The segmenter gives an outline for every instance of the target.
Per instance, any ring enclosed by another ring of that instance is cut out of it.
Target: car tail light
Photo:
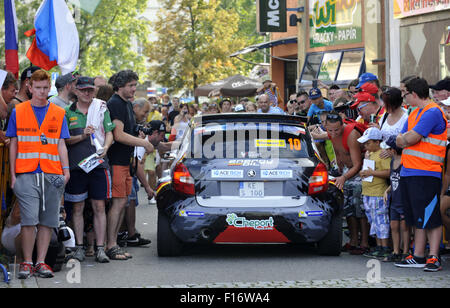
[[[175,167],[173,173],[173,179],[172,183],[175,190],[176,191],[184,194],[191,195],[195,195],[195,189],[194,180],[190,174],[189,171],[185,165],[181,163],[178,163]]]
[[[319,163],[316,167],[313,173],[310,178],[309,183],[308,195],[312,195],[327,191],[328,187],[328,172],[326,167],[323,163]]]

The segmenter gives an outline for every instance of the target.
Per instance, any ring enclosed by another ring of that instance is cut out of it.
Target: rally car
[[[319,157],[303,118],[295,116],[238,113],[199,116],[193,118],[171,165],[170,174],[159,181],[157,191],[158,222],[157,233],[157,250],[159,256],[177,256],[183,254],[185,248],[191,244],[316,243],[321,255],[340,255],[342,242],[342,217],[343,193],[329,181],[327,168]]]

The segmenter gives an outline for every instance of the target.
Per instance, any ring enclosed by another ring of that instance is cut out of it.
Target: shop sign
[[[310,48],[336,46],[350,44],[362,43],[362,9],[361,0],[309,0],[309,34]]]
[[[402,18],[434,12],[439,11],[450,9],[450,0],[394,0],[394,18]]]
[[[258,12],[257,15],[258,19],[257,23],[258,27],[258,32],[287,32],[287,15],[286,0],[258,0],[257,3]]]

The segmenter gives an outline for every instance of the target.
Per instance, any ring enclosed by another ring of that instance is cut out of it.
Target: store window
[[[301,77],[301,83],[307,83],[316,79],[326,82],[333,83],[346,82],[357,78],[365,71],[364,60],[364,49],[353,49],[351,50],[346,50],[323,52],[311,53],[307,55]]]

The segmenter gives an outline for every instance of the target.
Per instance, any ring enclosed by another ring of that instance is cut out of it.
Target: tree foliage
[[[153,64],[151,68],[151,79],[167,87],[173,91],[184,89],[195,89],[200,85],[221,79],[239,73],[244,75],[250,70],[246,63],[230,58],[229,55],[253,42],[249,37],[252,30],[245,30],[247,23],[242,21],[242,3],[248,4],[253,1],[241,0],[236,0],[232,6],[228,6],[225,0],[162,0],[162,7],[157,19],[152,26],[157,36],[157,40],[152,42],[148,46],[148,55]],[[244,20],[252,19],[257,17],[244,16]]]
[[[146,59],[136,51],[136,46],[145,45],[148,41],[150,30],[148,21],[140,17],[146,8],[146,1],[138,0],[102,0],[93,15],[70,5],[69,6],[73,12],[79,34],[80,42],[79,71],[83,74],[91,76],[102,75],[106,77],[110,76],[115,72],[122,69],[133,69],[145,78],[146,72]],[[24,32],[33,28],[34,17],[42,0],[30,0],[28,1],[15,1],[18,24],[19,42],[19,56],[21,60],[20,66],[22,70],[30,64],[25,55],[33,39],[24,36]],[[0,33],[0,50],[4,52],[4,26]],[[4,25],[3,1],[1,1],[0,10],[1,8],[0,21]]]

